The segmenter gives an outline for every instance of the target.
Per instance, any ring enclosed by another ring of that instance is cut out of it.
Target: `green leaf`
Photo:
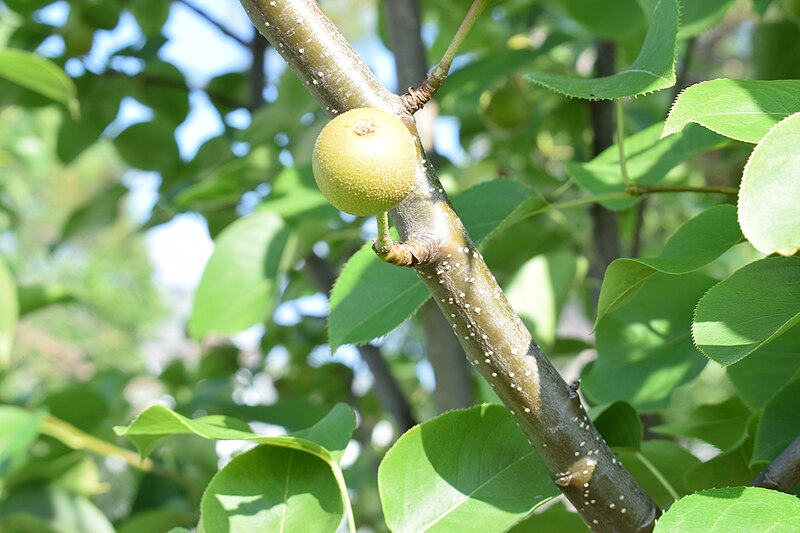
[[[643,427],[639,416],[635,409],[628,402],[619,401],[591,408],[589,412],[595,426],[609,446],[616,448],[626,448],[636,450],[640,450],[643,433]]]
[[[570,292],[577,280],[583,277],[587,269],[587,261],[583,258],[562,250],[555,253],[537,256],[525,263],[518,271],[506,287],[505,291],[511,305],[520,316],[533,336],[548,354],[556,339],[556,326],[558,318]]]
[[[180,530],[184,533],[189,533],[189,531],[182,528],[176,527],[185,524],[197,523],[197,518],[195,514],[167,507],[162,507],[136,512],[128,518],[116,525],[117,533],[138,533],[155,532],[155,531],[175,533]]]
[[[680,28],[678,34],[678,39],[686,39],[696,35],[715,25],[728,11],[736,0],[681,0]]]
[[[744,142],[758,143],[774,125],[791,114],[800,112],[800,80],[782,80],[778,81],[718,79],[695,84],[682,91],[673,104],[664,126],[662,138],[680,131],[689,123],[697,123],[721,135]]]
[[[506,409],[497,405],[483,405],[464,410],[452,411],[412,428],[399,439],[384,457],[377,474],[382,505],[387,525],[394,532],[442,531],[481,532],[502,530],[511,526],[558,492],[547,471]]]
[[[210,481],[201,501],[201,526],[205,531],[216,532],[276,531],[306,533],[311,526],[314,532],[335,532],[342,518],[344,510],[336,480],[325,463],[313,455],[286,448],[262,445],[235,457]]]
[[[315,442],[327,449],[337,462],[340,462],[345,449],[349,442],[356,425],[356,419],[353,410],[345,404],[339,402],[325,417],[310,428],[296,432],[294,436]]]
[[[719,147],[728,142],[725,138],[698,126],[688,126],[680,135],[660,138],[661,125],[655,124],[646,129],[625,139],[623,145],[626,156],[626,167],[630,180],[637,184],[654,184],[660,182],[673,168],[694,156]],[[589,163],[567,162],[566,169],[570,176],[583,188],[594,195],[617,193],[624,193],[628,187],[622,180],[620,172],[618,147],[614,145],[604,151]],[[610,201],[601,201],[602,205],[610,209],[627,209],[642,200],[640,196]]]
[[[70,214],[62,229],[60,237],[54,245],[54,248],[82,233],[110,226],[119,218],[119,204],[122,198],[128,193],[128,189],[119,183],[115,183],[99,191]]]
[[[800,379],[795,378],[776,393],[765,405],[761,415],[755,437],[754,448],[751,463],[768,462],[773,460],[792,442],[800,435],[800,419],[797,415],[797,407],[800,403]]]
[[[114,528],[102,512],[88,499],[54,485],[37,485],[16,488],[4,502],[0,514],[0,531],[10,531],[60,533],[88,532],[97,533],[114,533]]]
[[[659,0],[652,17],[650,26],[638,57],[630,67],[614,75],[592,79],[582,79],[555,73],[534,72],[525,76],[528,80],[560,93],[573,97],[593,100],[604,99],[614,99],[629,96],[636,96],[671,87],[676,83],[674,67],[678,26],[679,10],[677,0]]]
[[[735,363],[776,338],[800,322],[800,257],[770,257],[750,264],[740,269],[727,279],[714,286],[698,303],[692,327],[692,334],[696,345],[706,356],[724,366]]]
[[[189,323],[190,334],[196,339],[210,333],[231,334],[244,330],[265,319],[273,308],[279,291],[281,278],[292,256],[293,241],[289,230],[279,216],[269,211],[262,211],[237,220],[223,231],[216,240],[214,250],[195,294],[194,306]]]
[[[752,50],[750,62],[753,68],[755,79],[774,80],[796,79],[800,77],[800,26],[796,21],[785,18],[758,24],[751,35]]]
[[[30,447],[35,441],[39,434],[39,428],[44,415],[44,411],[34,413],[18,407],[2,405],[0,409],[0,482],[10,473],[30,459]]]
[[[650,412],[666,406],[674,389],[699,374],[707,362],[693,347],[689,332],[692,312],[696,302],[714,283],[714,279],[695,273],[678,276],[655,274],[627,306],[609,315],[598,325],[596,343],[598,358],[584,377],[581,389],[593,403],[605,403],[621,400],[629,401],[639,411]]]
[[[748,484],[756,477],[761,467],[755,468],[751,467],[750,463],[753,447],[753,439],[749,436],[740,446],[722,453],[705,462],[698,464],[686,472],[685,479],[687,487],[691,491],[705,490],[709,488]]]
[[[736,208],[731,205],[718,205],[704,211],[681,226],[668,240],[659,256],[653,258],[617,259],[610,264],[605,274],[599,298],[596,326],[605,315],[620,307],[636,293],[645,281],[658,272],[676,275],[684,274],[701,268],[720,256],[743,239],[736,218]]]
[[[340,274],[330,295],[329,338],[332,351],[344,343],[363,343],[388,333],[415,312],[430,297],[427,289],[411,269],[397,267],[380,261],[371,249],[371,243],[366,243],[347,263]],[[518,182],[510,180],[495,180],[478,185],[456,196],[452,201],[474,243],[478,246],[512,218],[523,206],[542,201],[534,191]]]
[[[789,256],[800,251],[800,204],[797,200],[797,192],[800,188],[800,111],[774,126],[754,149],[745,167],[739,193],[739,222],[745,236],[757,250],[765,254],[776,253]]]
[[[771,398],[773,394],[789,381],[800,369],[800,324],[793,327],[776,339],[763,346],[746,358],[725,369],[728,376],[741,398],[751,409],[756,410],[760,408]]]
[[[17,287],[17,296],[19,304],[19,315],[22,316],[55,304],[72,302],[75,298],[71,291],[64,286],[55,284],[51,285],[36,284],[19,287]]]
[[[735,396],[725,401],[717,404],[696,406],[693,410],[681,418],[666,424],[661,424],[650,429],[654,432],[667,435],[700,439],[713,445],[723,451],[728,450],[740,444],[747,436],[747,425],[751,412],[738,397]]]
[[[0,77],[36,92],[48,98],[63,104],[67,107],[73,117],[77,117],[79,113],[79,107],[76,88],[70,77],[59,67],[54,63],[34,53],[23,50],[6,48],[0,50]]]
[[[143,457],[150,454],[159,440],[166,436],[184,434],[192,434],[210,440],[242,440],[270,446],[262,446],[251,452],[253,458],[238,463],[230,470],[223,469],[212,482],[219,481],[214,490],[210,484],[202,503],[203,523],[218,525],[221,520],[247,520],[241,516],[229,516],[224,512],[239,504],[255,501],[251,483],[243,483],[242,488],[246,493],[242,502],[232,494],[220,494],[234,490],[227,488],[233,471],[233,478],[241,477],[240,466],[245,469],[264,468],[271,472],[279,464],[285,465],[290,459],[297,462],[297,467],[303,475],[297,478],[283,468],[277,470],[279,479],[283,479],[285,488],[289,482],[294,487],[305,486],[305,482],[311,477],[322,486],[321,473],[316,463],[308,461],[309,457],[328,465],[325,474],[334,476],[332,481],[338,488],[341,507],[348,511],[348,520],[352,521],[352,514],[343,475],[338,462],[355,426],[355,417],[349,407],[338,403],[320,422],[294,436],[266,437],[253,433],[244,421],[228,417],[215,415],[189,419],[163,406],[153,406],[140,413],[128,427],[114,427],[115,434],[130,438]],[[267,506],[254,515],[260,519],[271,519],[267,510],[275,504],[274,500],[265,495],[266,500],[259,500],[259,506]],[[281,491],[283,505],[294,505],[289,502],[297,494]],[[256,477],[261,484],[266,483],[262,470]],[[268,448],[286,449],[286,452],[274,452]],[[301,494],[299,500],[306,503],[306,496]],[[336,524],[342,519],[340,510]],[[325,445],[332,446],[332,450],[325,449]],[[215,500],[206,500],[212,496]]]
[[[171,169],[178,160],[178,149],[174,134],[176,124],[168,120],[158,118],[152,121],[134,124],[126,129],[115,138],[113,142],[123,159],[131,166],[145,170],[163,171]]]
[[[593,34],[606,39],[617,40],[629,38],[639,30],[645,23],[645,14],[637,0],[608,0],[604,2],[587,2],[583,0],[558,0],[557,4],[563,7],[571,17],[591,30]]]
[[[576,512],[570,512],[563,504],[559,503],[549,507],[541,512],[536,512],[523,521],[517,524],[509,530],[509,533],[589,533],[590,531],[581,518]]]
[[[680,496],[691,492],[684,482],[684,475],[693,468],[700,464],[700,460],[676,443],[664,440],[643,441],[641,451],[627,450],[617,450],[617,454],[621,462],[646,492],[659,506],[664,507],[674,501],[672,490]]]
[[[17,293],[14,280],[7,268],[4,260],[0,256],[0,368],[4,368],[9,364],[13,343],[14,333],[19,312],[19,305],[17,297]]]
[[[355,424],[355,419],[351,409],[343,404],[337,404],[323,419],[313,426],[297,434],[303,437],[266,437],[253,433],[248,424],[241,420],[219,415],[213,415],[189,419],[165,407],[157,405],[150,407],[143,411],[127,426],[118,426],[113,429],[117,435],[130,438],[143,457],[150,454],[159,440],[167,436],[183,434],[193,434],[208,440],[241,440],[287,447],[314,454],[321,458],[333,460],[332,453],[340,455],[346,445],[345,434],[348,442]],[[323,447],[323,443],[332,446],[332,452]],[[311,441],[318,438],[321,442]]]
[[[688,496],[675,503],[657,522],[654,533],[729,533],[735,531],[749,531],[791,532],[800,530],[800,501],[795,496],[767,489],[748,487],[730,487],[712,489]]]

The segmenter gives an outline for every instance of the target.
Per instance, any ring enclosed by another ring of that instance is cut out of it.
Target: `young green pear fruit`
[[[527,121],[531,113],[532,105],[520,81],[513,78],[493,91],[485,94],[480,98],[484,117],[492,124],[504,129],[515,129]]]
[[[326,125],[317,137],[312,156],[313,173],[319,189],[336,209],[358,216],[377,215],[394,207],[407,196],[413,187],[418,157],[413,136],[402,122],[395,116],[375,108],[362,108],[351,110],[337,116]]]

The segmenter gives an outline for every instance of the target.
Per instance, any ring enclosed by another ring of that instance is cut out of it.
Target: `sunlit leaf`
[[[800,188],[800,111],[785,119],[773,127],[755,148],[744,170],[739,195],[739,222],[745,236],[756,249],[766,254],[777,253],[783,255],[794,255],[800,248],[800,204],[797,194]],[[800,81],[796,92],[800,94]],[[796,100],[800,106],[800,95]]]
[[[4,78],[53,100],[65,104],[74,118],[78,116],[79,110],[76,88],[70,77],[56,64],[34,53],[23,50],[7,48],[0,50],[0,78]]]
[[[778,81],[717,79],[696,84],[682,91],[673,105],[665,123],[662,137],[681,131],[688,123],[697,123],[717,133],[733,139],[757,144],[773,126],[789,115],[800,112],[800,80],[782,80]]]
[[[378,480],[384,514],[388,527],[394,532],[441,531],[483,532],[508,528],[558,492],[549,474],[506,409],[496,405],[483,405],[466,410],[452,411],[415,427],[403,435],[389,451],[379,467]]]
[[[289,266],[287,262],[291,257],[292,240],[291,233],[281,218],[271,211],[261,211],[252,215],[239,219],[223,231],[216,240],[214,252],[206,266],[203,276],[195,293],[194,305],[188,328],[192,336],[198,338],[210,333],[231,334],[244,330],[265,319],[273,308],[280,287],[281,277]]]
[[[666,513],[658,520],[654,533],[728,533],[732,531],[764,531],[789,532],[800,529],[800,501],[795,496],[768,489],[748,487],[729,487],[712,489],[687,496],[672,505]]]

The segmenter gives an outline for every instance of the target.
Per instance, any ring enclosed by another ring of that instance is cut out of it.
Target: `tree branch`
[[[381,405],[394,419],[397,426],[401,433],[413,427],[417,423],[413,416],[410,406],[399,384],[392,374],[379,349],[370,345],[358,346],[361,358],[365,361],[373,377],[375,384],[375,393]],[[312,253],[306,257],[306,265],[312,279],[319,289],[327,294],[331,291],[335,278],[330,265]]]
[[[591,423],[580,402],[542,352],[508,302],[450,204],[422,148],[418,142],[419,162],[414,191],[390,213],[403,239],[423,235],[435,235],[441,246],[429,262],[418,265],[415,269],[446,316],[471,362],[496,391],[515,417],[562,491],[576,507],[586,523],[595,531],[611,532],[651,531],[658,511],[654,504],[620,463]],[[416,136],[415,122],[398,97],[388,92],[377,80],[313,0],[242,0],[243,5],[258,29],[267,37],[330,115],[356,107],[373,107],[395,112]]]
[[[245,47],[249,46],[248,42],[234,33],[219,22],[210,16],[205,12],[187,0],[176,0],[176,2],[185,6],[221,32],[241,45]]]
[[[766,468],[757,476],[753,483],[753,487],[760,487],[779,491],[787,493],[792,493],[793,489],[800,484],[800,437],[798,437]]]

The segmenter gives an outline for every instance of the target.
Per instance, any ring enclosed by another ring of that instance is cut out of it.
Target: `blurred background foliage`
[[[340,214],[319,198],[310,173],[311,145],[327,118],[274,51],[254,31],[235,0],[4,0],[0,5],[0,46],[34,51],[63,68],[77,86],[79,116],[24,86],[0,79],[0,255],[13,277],[20,309],[12,351],[0,370],[0,402],[38,412],[43,409],[89,435],[123,446],[110,431],[155,401],[188,416],[220,413],[252,421],[268,435],[308,427],[340,400],[356,408],[359,423],[343,464],[359,524],[365,530],[384,531],[375,477],[377,462],[402,431],[445,410],[496,398],[468,368],[447,324],[429,303],[393,332],[364,347],[342,346],[331,356],[326,331],[327,296],[340,267],[373,233],[373,223]],[[592,75],[598,51],[613,49],[617,68],[629,65],[637,55],[649,23],[652,2],[616,0],[611,7],[579,0],[495,1],[468,38],[424,124],[430,133],[429,148],[447,191],[453,195],[486,181],[511,178],[534,188],[540,195],[567,200],[582,196],[567,178],[564,161],[588,161],[596,155],[598,133],[590,105],[524,82],[520,73],[534,70]],[[594,304],[606,264],[617,256],[656,256],[677,226],[724,197],[684,194],[651,196],[637,206],[604,219],[587,207],[549,212],[502,229],[484,248],[484,256],[516,306],[570,380],[594,357]],[[115,457],[74,450],[53,437],[35,435],[23,460],[0,464],[0,514],[13,531],[158,531],[196,524],[198,492],[237,447],[180,437],[169,441],[155,452],[161,475],[140,472]],[[720,77],[773,79],[800,77],[800,17],[796,0],[689,2],[678,50],[679,87],[625,102],[625,129],[632,134],[664,119],[677,90],[698,81]],[[242,217],[265,209],[279,214],[292,243],[263,315],[234,335],[187,331],[190,316],[216,311],[193,308],[193,294],[215,238]],[[374,0],[322,0],[322,6],[388,87],[398,90],[385,5]],[[673,183],[736,185],[751,147],[731,144],[675,168],[668,176]],[[709,367],[667,399],[668,408],[645,414],[646,426],[667,422],[698,405],[724,401],[734,395],[724,373]],[[435,63],[460,23],[467,1],[421,0],[422,35],[428,66]],[[723,277],[756,256],[740,246],[705,271]],[[698,440],[688,442],[702,459],[713,457],[719,450]],[[549,308],[528,309],[536,291],[552,296]]]

